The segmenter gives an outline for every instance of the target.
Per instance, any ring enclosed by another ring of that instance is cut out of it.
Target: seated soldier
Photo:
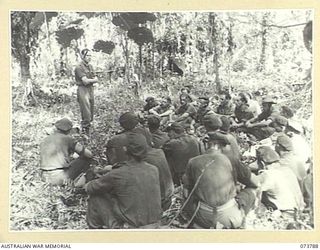
[[[90,163],[90,158],[92,158],[92,153],[87,149],[79,143],[78,143],[70,136],[70,132],[72,128],[72,123],[68,118],[64,118],[55,122],[56,131],[52,134],[47,137],[41,142],[40,147],[40,164],[42,179],[45,181],[55,185],[61,185],[65,183],[69,180],[75,180],[80,174],[85,172],[89,169]],[[70,156],[75,152],[81,156],[79,158],[72,160]]]
[[[212,132],[219,131],[222,125],[222,122],[219,115],[213,114],[208,114],[204,116],[203,120],[204,128],[205,128],[204,135],[202,135],[201,140],[203,142],[203,146],[205,147],[206,141],[205,142],[206,138],[208,132]]]
[[[276,104],[274,100],[270,96],[266,96],[262,101],[262,106],[263,110],[262,113],[246,122],[247,132],[248,133],[256,137],[256,139],[261,140],[265,139],[269,137],[277,130],[281,129],[285,126],[287,122],[285,118],[279,115],[279,113],[275,111],[274,107],[271,105]]]
[[[195,104],[197,98],[191,93],[192,85],[186,85],[180,89],[179,93],[180,95],[183,94],[188,95],[190,98],[190,103]]]
[[[159,129],[160,125],[160,118],[157,116],[153,115],[148,117],[147,122],[152,139],[154,149],[155,148],[161,148],[165,142],[166,142],[170,139],[169,138],[167,133],[162,131]]]
[[[261,113],[261,109],[259,104],[258,101],[254,100],[251,94],[249,93],[244,93],[244,97],[245,96],[247,100],[246,102],[248,105],[248,111],[253,113],[253,116],[257,116]]]
[[[222,122],[219,116],[214,114],[206,114],[203,119],[203,123],[207,132],[213,132],[217,131],[221,128],[222,124]]]
[[[162,99],[160,105],[158,105],[155,107],[149,110],[149,113],[157,116],[161,117],[161,123],[159,124],[163,125],[170,121],[174,112],[173,110],[172,101],[170,97],[166,97]]]
[[[125,148],[128,142],[127,139],[127,134],[131,132],[143,134],[146,138],[149,145],[152,145],[151,136],[150,132],[146,129],[142,127],[138,127],[139,121],[138,117],[132,112],[125,112],[120,116],[119,120],[120,126],[124,129],[121,133],[113,136],[107,143],[106,148],[106,153],[108,160],[109,164],[112,165],[124,161],[128,160],[128,157],[126,153]]]
[[[230,161],[231,162],[234,169],[235,179],[236,179],[240,182],[245,185],[252,186],[250,185],[256,186],[252,184],[255,181],[251,181],[251,177],[254,178],[254,176],[251,176],[251,172],[250,169],[245,166],[244,165],[241,161],[241,157],[238,145],[235,139],[231,134],[227,136],[227,133],[219,131],[223,124],[220,118],[216,115],[207,115],[204,119],[204,123],[208,134],[210,133],[217,132],[220,134],[226,134],[224,135],[228,138],[229,144],[224,147],[221,149],[223,153],[227,156]],[[204,141],[204,142],[206,146],[206,141]]]
[[[306,171],[305,167],[303,163],[293,152],[293,146],[291,141],[289,137],[284,134],[279,136],[278,137],[276,141],[275,150],[279,155],[281,157],[279,162],[281,166],[286,166],[290,168],[294,173],[297,178],[298,181],[301,188],[302,188],[303,181],[306,176]]]
[[[221,227],[231,229],[240,228],[244,221],[246,214],[254,207],[255,201],[255,191],[252,189],[243,189],[237,196],[236,187],[236,181],[234,175],[234,171],[230,161],[225,155],[221,153],[221,148],[230,143],[225,136],[218,137],[216,133],[209,133],[207,144],[208,148],[205,154],[192,158],[188,163],[186,172],[183,178],[183,184],[185,197],[190,196],[190,199],[186,206],[186,211],[190,218],[194,217],[192,227],[197,228],[201,227],[207,229]]]
[[[169,166],[164,153],[162,149],[158,149],[152,148],[148,146],[147,152],[143,160],[148,163],[152,165],[156,166],[159,172],[160,189],[161,193],[161,202],[162,210],[165,211],[169,208],[172,202],[172,198],[174,190],[174,186],[172,177]]]
[[[137,111],[136,114],[138,117],[140,125],[141,123],[144,127],[145,126],[147,118],[148,114],[149,116],[149,111],[153,108],[159,105],[158,101],[153,97],[147,97],[145,100],[145,106],[144,104],[143,109]]]
[[[162,148],[165,154],[172,174],[173,180],[175,185],[180,185],[182,176],[185,172],[186,166],[189,159],[200,154],[201,153],[200,144],[195,137],[186,134],[183,127],[178,123],[172,123],[167,129],[170,140],[165,143]]]
[[[231,95],[227,92],[225,93],[224,94],[224,98],[223,98],[221,103],[220,104],[217,108],[217,113],[221,115],[232,115],[234,112],[235,107],[232,101],[232,99]]]
[[[147,112],[151,109],[159,105],[157,101],[156,101],[154,97],[147,97],[145,101],[146,103],[144,107],[144,111]]]
[[[204,125],[203,123],[203,119],[205,115],[214,114],[215,114],[213,110],[212,111],[209,105],[210,102],[208,97],[203,97],[205,96],[197,98],[199,99],[199,107],[196,114],[195,119],[195,120],[198,125],[199,126]]]
[[[187,131],[189,130],[193,130],[194,119],[196,114],[196,110],[194,106],[191,104],[191,100],[192,100],[189,95],[183,94],[181,94],[180,97],[180,106],[175,112],[176,118],[175,116],[174,121],[180,123]]]
[[[229,118],[225,116],[221,116],[220,119],[222,123],[221,127],[220,128],[220,132],[225,135],[226,135],[229,141],[230,141],[230,145],[234,154],[239,156],[239,158],[241,157],[240,154],[240,148],[237,141],[236,137],[231,133],[230,134],[230,129],[231,123]]]
[[[247,102],[248,100],[244,93],[240,93],[238,97],[235,100],[236,105],[235,109],[234,114],[231,121],[232,121],[231,128],[233,130],[238,129],[236,130],[243,131],[240,129],[240,130],[237,128],[240,128],[244,127],[246,122],[254,117],[253,113],[249,110],[249,106]]]
[[[129,160],[121,164],[119,168],[113,169],[108,173],[98,179],[93,180],[86,184],[85,189],[89,195],[87,215],[87,221],[89,228],[95,229],[136,228],[157,228],[162,215],[161,204],[161,199],[159,177],[158,169],[154,166],[142,160],[146,155],[148,146],[144,136],[140,134],[129,133],[128,138],[127,151]]]
[[[310,165],[310,166],[307,174],[303,180],[302,185],[302,192],[304,199],[304,201],[306,205],[306,209],[312,210],[311,211],[312,214],[313,212],[314,195],[313,190],[313,163],[311,159],[309,163]]]
[[[293,113],[292,109],[287,106],[281,106],[281,109],[280,114],[288,119],[292,118],[294,115],[294,111]]]
[[[257,149],[257,159],[258,163],[263,170],[261,174],[258,177],[261,183],[260,188],[262,192],[261,202],[269,209],[276,210],[285,211],[291,211],[291,212],[295,209],[302,210],[304,207],[303,197],[300,189],[298,181],[292,170],[287,166],[281,166],[279,162],[280,158],[278,154],[268,146],[262,146]]]
[[[298,156],[298,157],[304,164],[306,170],[308,170],[310,165],[306,163],[310,160],[312,154],[310,145],[307,141],[304,135],[304,130],[301,124],[298,122],[290,119],[288,122],[288,126],[286,127],[285,132],[290,138],[292,142],[294,154]]]
[[[285,116],[275,114],[272,118],[273,122],[269,125],[270,127],[274,128],[274,132],[270,137],[271,140],[273,145],[275,145],[278,137],[285,134],[285,130],[287,126],[288,122],[287,118],[283,117]]]

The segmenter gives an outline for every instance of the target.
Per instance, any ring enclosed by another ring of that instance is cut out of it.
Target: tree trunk
[[[49,25],[47,21],[46,15],[45,12],[43,12],[45,25],[46,29],[46,34],[48,47],[51,54],[52,54],[52,52],[50,40]]]
[[[65,53],[65,49],[66,48],[62,47],[60,49],[60,76],[64,76],[66,75],[65,60],[64,61]]]
[[[148,69],[149,65],[148,63],[149,57],[149,51],[148,46],[147,44],[144,48],[144,53],[145,51],[144,56],[145,54],[144,59],[144,65],[143,63],[144,68],[143,73],[144,71],[144,79],[147,79],[149,71]]]
[[[52,55],[52,51],[50,39],[49,26],[49,24],[48,24],[45,12],[43,12],[45,26],[46,28],[46,34],[47,42],[49,50],[49,54]],[[55,72],[54,67],[55,69],[54,61],[54,57],[51,56],[48,61],[49,61],[49,65],[47,67],[48,69],[48,75],[49,74],[51,78],[55,78]],[[49,70],[49,69],[53,69],[51,70]]]
[[[213,59],[214,69],[215,75],[215,79],[216,89],[218,93],[221,93],[221,85],[219,73],[219,64],[218,60],[219,62],[218,49],[216,45],[215,44]]]
[[[261,51],[258,68],[257,67],[257,71],[261,72],[265,70],[266,54],[266,50],[267,40],[266,36],[267,32],[267,26],[266,28],[267,20],[267,13],[263,15],[262,23],[261,40]]]
[[[155,78],[155,42],[153,38],[152,47],[152,80],[156,79]],[[155,30],[153,22],[152,24],[152,31],[154,35],[155,31]]]
[[[215,79],[215,83],[217,92],[220,93],[221,91],[221,84],[219,74],[219,57],[218,40],[218,34],[216,22],[216,14],[214,13],[210,13],[209,15],[210,33],[209,35],[213,45],[213,60]]]
[[[161,78],[163,75],[163,53],[161,48],[160,50],[160,74]]]
[[[141,85],[142,79],[142,45],[139,45],[139,63],[140,67],[139,72],[139,82]]]
[[[128,43],[128,39],[126,35],[124,35],[125,45],[125,59],[126,63],[125,68],[126,81],[129,82],[130,80],[130,65],[129,58]]]
[[[32,19],[26,18],[24,24],[25,22],[26,31],[24,39],[25,45],[21,50],[20,58],[21,76],[22,82],[26,83],[28,79],[32,78],[31,77],[30,70],[30,54],[31,50],[29,44],[31,40],[31,33],[29,27],[31,20]]]
[[[30,79],[30,57],[24,49],[20,51],[23,52],[20,57],[20,62],[21,76],[21,80],[23,83],[27,82],[28,79]]]

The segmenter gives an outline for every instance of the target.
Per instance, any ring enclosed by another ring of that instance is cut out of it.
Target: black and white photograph
[[[313,155],[314,128],[313,31],[314,9],[288,9],[124,12],[45,10],[10,10],[10,21],[11,147],[9,201],[9,232],[99,231],[201,231],[229,231],[271,232],[295,230],[296,231],[315,231]]]

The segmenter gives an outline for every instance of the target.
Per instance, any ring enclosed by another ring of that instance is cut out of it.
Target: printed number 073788
[[[300,248],[305,249],[314,248],[312,249],[317,248],[318,248],[318,244],[300,244]]]

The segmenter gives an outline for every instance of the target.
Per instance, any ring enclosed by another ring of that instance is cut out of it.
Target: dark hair
[[[153,97],[147,97],[145,100],[145,102],[154,102],[155,100],[155,98]]]
[[[171,104],[172,103],[172,99],[168,96],[163,98],[164,100],[165,98],[167,102]]]
[[[80,53],[82,57],[86,57],[87,53],[88,55],[89,49],[85,48],[87,49],[83,49]]]
[[[192,98],[187,94],[181,94],[179,98],[181,100],[182,97],[185,97],[187,101],[188,102],[192,102]]]
[[[147,119],[148,126],[151,131],[153,131],[157,130],[160,126],[160,120],[157,116],[153,115],[155,116],[149,116]]]
[[[248,103],[248,99],[244,93],[240,93],[239,96],[241,101],[245,103]]]
[[[231,96],[230,93],[226,92],[224,94],[226,99],[231,100]]]
[[[128,133],[127,136],[127,154],[133,157],[135,160],[140,161],[144,158],[147,152],[148,148],[148,146],[146,138],[143,134],[132,132],[134,133]]]
[[[282,106],[281,109],[281,115],[282,115],[287,118],[292,118],[294,115],[293,111],[287,106]]]
[[[178,134],[183,134],[185,132],[184,127],[180,124],[176,122],[173,122],[173,123],[169,125],[166,129],[167,132],[171,131],[171,130]]]

